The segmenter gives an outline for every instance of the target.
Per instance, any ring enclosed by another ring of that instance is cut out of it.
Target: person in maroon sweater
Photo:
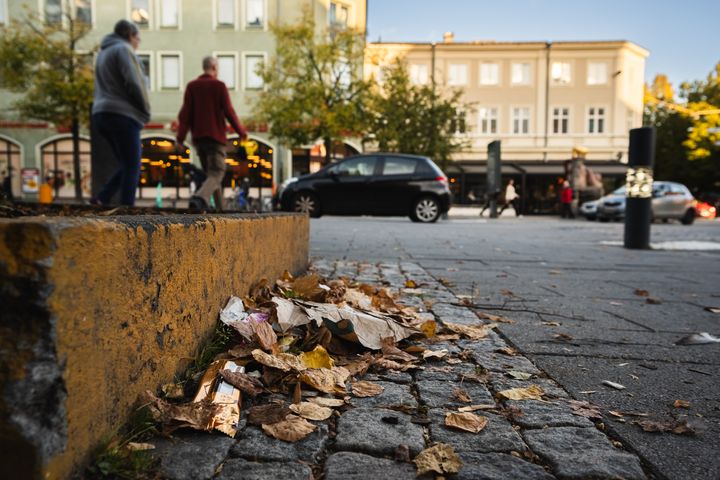
[[[191,197],[189,207],[194,210],[207,210],[211,195],[219,190],[215,197],[217,209],[222,210],[222,199],[221,188],[226,168],[225,160],[227,139],[226,134],[226,119],[243,141],[247,136],[246,130],[240,123],[231,103],[227,88],[223,82],[217,79],[219,65],[214,57],[205,57],[202,64],[204,73],[196,79],[189,82],[185,90],[184,99],[178,118],[179,124],[176,137],[178,145],[182,146],[188,131],[192,132],[192,139],[207,177],[198,191]]]
[[[561,190],[561,218],[574,218],[574,215],[572,211],[572,205],[573,191],[568,181],[567,180],[563,182],[563,186]]]

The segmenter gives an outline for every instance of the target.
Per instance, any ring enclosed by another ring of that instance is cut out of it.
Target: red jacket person
[[[179,113],[179,125],[176,137],[178,144],[182,145],[189,130],[192,134],[192,139],[207,177],[201,187],[190,200],[190,208],[196,210],[208,210],[210,196],[217,191],[215,197],[217,209],[222,209],[221,187],[226,168],[225,160],[227,139],[226,134],[226,119],[242,139],[248,137],[245,128],[241,125],[233,108],[227,88],[223,82],[217,79],[218,69],[217,59],[207,56],[203,61],[202,66],[204,73],[196,79],[188,83],[185,92],[183,104]]]

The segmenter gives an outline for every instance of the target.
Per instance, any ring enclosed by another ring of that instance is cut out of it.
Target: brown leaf
[[[431,447],[424,450],[413,460],[416,466],[418,476],[422,475],[429,472],[434,472],[439,474],[450,473],[455,473],[459,472],[462,462],[452,447],[447,444],[439,443]]]
[[[367,381],[360,381],[352,383],[352,393],[357,397],[371,397],[376,396],[380,394],[384,391],[384,387],[374,383]]]
[[[557,327],[561,326],[561,324],[557,322],[553,321],[544,321],[540,323],[545,326]]]
[[[283,403],[272,403],[270,404],[260,405],[252,407],[248,410],[248,414],[247,421],[252,425],[256,425],[271,424],[279,422],[285,419],[290,412],[289,408]]]
[[[338,407],[342,406],[346,404],[345,400],[341,399],[321,397],[309,397],[308,401],[324,407]]]
[[[492,322],[514,324],[516,321],[503,316],[495,315],[483,312],[475,312],[478,317],[482,319],[486,319]]]
[[[184,389],[182,384],[178,383],[171,383],[162,385],[161,390],[165,396],[165,398],[176,399],[180,399],[184,398]]]
[[[325,393],[338,394],[342,394],[346,393],[345,383],[350,375],[349,371],[343,367],[334,367],[331,369],[308,369],[302,372],[299,379],[304,383],[316,389]]]
[[[394,452],[394,460],[399,462],[408,463],[411,461],[410,454],[409,445],[399,445]]]
[[[366,353],[356,359],[353,359],[349,361],[345,360],[345,363],[340,363],[338,360],[338,364],[343,366],[349,371],[351,376],[357,376],[361,377],[365,375],[369,367],[373,362],[373,358],[371,354]]]
[[[285,353],[279,353],[275,355],[271,355],[259,349],[255,349],[252,353],[253,358],[260,364],[286,372],[293,370],[298,371],[302,371],[306,368],[300,358],[294,355]]]
[[[383,357],[389,360],[401,362],[409,362],[416,361],[417,358],[401,350],[395,346],[395,340],[391,337],[382,339],[382,346],[381,350],[383,354]]]
[[[687,409],[690,408],[690,402],[685,400],[683,400],[677,399],[679,400],[675,400],[674,405],[673,403],[674,408],[683,408]]]
[[[479,340],[487,337],[489,333],[495,326],[494,324],[470,326],[452,323],[450,322],[444,322],[444,327],[452,332],[459,334],[473,340]]]
[[[493,404],[478,404],[476,405],[471,405],[463,407],[458,408],[459,413],[460,412],[473,412],[479,410],[488,410],[497,409],[498,407],[497,405]]]
[[[649,296],[649,292],[647,290],[639,289],[635,289],[634,294],[638,296],[644,297],[648,297]]]
[[[445,425],[454,428],[474,433],[478,433],[484,429],[488,422],[488,418],[476,415],[469,412],[448,412],[445,417]]]
[[[253,397],[254,397],[260,394],[264,391],[264,387],[260,381],[256,378],[241,372],[234,372],[230,370],[221,370],[220,373],[224,380],[241,391]]]
[[[373,365],[392,370],[405,371],[410,370],[408,369],[419,368],[415,365],[410,363],[405,364],[401,364],[397,362],[380,357],[374,360]]]
[[[599,406],[593,404],[585,401],[569,400],[568,403],[572,410],[573,414],[587,418],[592,419],[601,419],[602,415]]]
[[[250,321],[250,325],[253,331],[254,337],[263,350],[272,350],[273,345],[277,344],[277,337],[271,325],[267,321],[259,322]]]
[[[518,353],[517,349],[510,347],[503,347],[495,350],[496,353],[499,353],[510,356],[514,356],[518,355]]]
[[[503,398],[510,400],[540,400],[544,392],[541,388],[536,385],[532,385],[526,388],[516,388],[500,391],[497,395]]]
[[[688,424],[687,420],[683,420],[663,422],[648,420],[640,421],[633,422],[641,427],[646,432],[655,432],[672,433],[678,435],[694,435],[697,433],[696,429]]]
[[[312,274],[295,279],[292,286],[292,291],[304,299],[313,301],[322,302],[324,301],[327,291],[320,287],[320,276]]]
[[[154,420],[162,425],[164,433],[169,433],[179,428],[186,427],[192,428],[198,430],[210,431],[214,428],[215,418],[222,409],[222,405],[213,403],[206,400],[181,404],[172,404],[156,397],[152,392],[147,391],[140,396],[140,403],[146,406]]]
[[[446,349],[442,349],[440,350],[426,350],[424,351],[422,356],[424,360],[433,359],[440,359],[444,357],[448,354],[448,350]]]
[[[647,305],[648,304],[657,305],[662,304],[662,301],[658,299],[650,297],[646,298],[646,300]]]
[[[304,438],[314,431],[317,427],[303,418],[290,414],[286,419],[280,422],[268,425],[266,424],[262,425],[263,431],[269,436],[287,442],[295,442]]]
[[[467,391],[461,388],[455,388],[453,392],[453,397],[459,401],[462,402],[466,403],[470,403],[472,400]]]
[[[561,341],[572,341],[573,339],[574,338],[570,335],[565,333],[558,333],[560,334],[556,334],[552,337],[554,338]]]
[[[298,404],[294,404],[289,407],[291,411],[304,418],[309,420],[322,421],[327,419],[332,415],[333,411],[331,408],[321,406],[315,403],[307,402],[302,402]]]
[[[514,297],[515,295],[513,291],[506,289],[501,289],[500,292],[502,295],[510,297]]]
[[[252,356],[252,352],[256,347],[253,345],[237,345],[231,349],[227,352],[230,357],[235,358],[246,358]]]

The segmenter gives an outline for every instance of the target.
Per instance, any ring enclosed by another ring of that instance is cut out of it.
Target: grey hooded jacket
[[[150,108],[143,67],[128,41],[115,34],[110,34],[103,39],[97,59],[95,71],[95,80],[94,101],[92,110],[93,114],[102,112],[120,114],[131,118],[143,125],[150,120]]]

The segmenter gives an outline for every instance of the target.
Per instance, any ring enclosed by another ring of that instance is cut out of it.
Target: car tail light
[[[437,176],[435,179],[435,181],[438,181],[442,183],[447,185],[448,184],[448,180],[447,177],[443,176]]]

